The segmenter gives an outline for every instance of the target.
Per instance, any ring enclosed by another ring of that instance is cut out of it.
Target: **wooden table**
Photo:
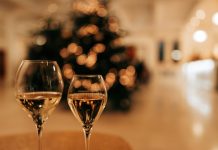
[[[43,150],[84,150],[84,140],[83,133],[81,132],[68,132],[64,131],[66,132],[59,132],[45,133],[42,138],[42,144]],[[38,141],[37,140],[37,136],[33,133],[28,133],[24,134],[13,135],[1,136],[0,139],[0,150],[37,150],[38,146],[37,145]],[[127,142],[119,136],[93,132],[91,136],[90,146],[90,150],[131,150],[131,148]]]

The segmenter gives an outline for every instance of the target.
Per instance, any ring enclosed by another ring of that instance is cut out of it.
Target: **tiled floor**
[[[159,69],[152,75],[152,79],[148,85],[143,85],[133,96],[134,101],[132,108],[132,110],[126,113],[117,112],[111,113],[104,113],[93,128],[93,132],[101,132],[119,135],[129,142],[133,149],[134,150],[218,150],[218,95],[216,91],[192,86],[186,83],[182,75],[180,67],[177,67],[172,69],[167,68]],[[21,133],[24,132],[34,132],[35,128],[31,120],[27,117],[26,113],[22,111],[14,100],[13,89],[10,87],[0,87],[0,135]],[[59,107],[51,116],[45,125],[44,132],[64,130],[82,130],[79,124],[75,119],[69,110],[63,110]]]

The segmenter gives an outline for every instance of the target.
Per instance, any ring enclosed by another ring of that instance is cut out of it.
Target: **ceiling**
[[[118,0],[111,0],[110,7],[111,12],[115,14],[120,20],[121,26],[123,28],[131,33],[139,33],[152,32],[152,33],[160,31],[178,30],[186,22],[188,17],[190,13],[194,7],[200,0]],[[10,18],[14,19],[18,31],[26,30],[31,27],[31,25],[35,24],[38,19],[48,16],[49,12],[57,8],[59,13],[63,15],[66,11],[70,9],[70,3],[74,1],[71,0],[0,0],[0,22],[2,22],[0,25],[0,34],[5,30],[4,26]]]

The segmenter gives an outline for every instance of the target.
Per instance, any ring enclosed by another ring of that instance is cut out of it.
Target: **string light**
[[[91,85],[91,81],[89,80],[83,80],[82,83],[82,87],[83,85],[86,89],[90,89],[92,84]]]
[[[202,43],[206,41],[208,37],[207,38],[207,33],[203,30],[198,30],[196,31],[195,31],[193,35],[193,39],[195,42]]]
[[[101,53],[105,51],[105,45],[100,43],[98,43],[92,48],[94,52],[99,53]]]
[[[77,57],[77,63],[80,65],[84,65],[86,63],[87,57],[85,54],[83,54]]]
[[[70,53],[76,53],[78,48],[77,44],[75,43],[70,43],[67,48]]]
[[[62,58],[67,58],[69,55],[67,48],[62,48],[59,53]]]
[[[97,33],[99,30],[97,26],[92,24],[91,25],[83,26],[78,30],[78,35],[81,36],[85,36],[97,34]]]
[[[97,10],[97,14],[101,17],[105,17],[108,13],[104,6],[103,5],[99,5],[99,8]]]
[[[129,76],[134,76],[136,71],[134,67],[135,66],[130,65],[132,66],[128,66],[126,70],[126,74]]]
[[[112,32],[117,32],[119,28],[117,20],[115,17],[110,17],[109,20],[109,30]]]
[[[86,61],[86,66],[88,67],[92,67],[96,64],[97,58],[96,54],[94,53],[90,53],[87,58]]]
[[[82,83],[80,80],[76,80],[73,85],[76,89],[77,88],[81,87]]]
[[[128,87],[126,88],[130,88],[134,87],[135,83],[136,75],[136,71],[134,66],[131,65],[126,68],[128,69],[121,69],[119,72],[119,77],[120,75],[119,81],[122,85]]]
[[[36,38],[36,44],[40,46],[44,45],[47,41],[47,40],[44,36],[40,35]]]
[[[217,12],[213,15],[212,20],[212,21],[214,25],[218,25],[218,12]]]
[[[97,83],[93,83],[95,84],[91,84],[91,91],[99,91],[100,89],[100,85]]]
[[[123,75],[119,78],[121,79],[119,80],[122,85],[127,86],[129,82],[129,79],[127,75]]]
[[[83,49],[80,45],[79,47],[78,45],[77,50],[75,54],[77,56],[81,55],[83,53]]]
[[[63,67],[63,72],[64,76],[68,79],[71,79],[75,73],[73,70],[71,65],[69,64],[65,64]]]
[[[105,79],[109,86],[111,87],[114,83],[116,79],[116,75],[114,73],[110,72],[106,75],[106,79]]]

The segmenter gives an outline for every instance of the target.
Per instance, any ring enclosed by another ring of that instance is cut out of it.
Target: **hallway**
[[[128,113],[120,112],[104,113],[96,123],[93,129],[93,134],[96,132],[100,132],[118,135],[124,138],[132,146],[133,150],[218,150],[218,116],[217,118],[218,109],[217,92],[211,90],[190,86],[186,83],[180,66],[162,67],[160,66],[154,73],[148,85],[141,86],[133,96],[133,103],[132,108]],[[0,135],[4,135],[28,132],[35,134],[35,128],[31,120],[27,117],[26,112],[23,112],[14,99],[13,90],[8,87],[1,87],[0,93],[1,97],[0,112]],[[74,117],[71,112],[60,107],[58,107],[56,111],[52,114],[45,125],[44,134],[53,131],[67,131],[74,130],[81,131],[81,127]]]

